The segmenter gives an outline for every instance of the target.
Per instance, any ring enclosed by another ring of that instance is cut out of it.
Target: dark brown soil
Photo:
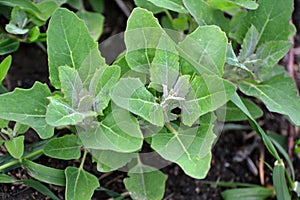
[[[213,149],[213,157],[209,174],[205,180],[214,182],[221,181],[251,183],[261,185],[258,166],[259,161],[263,154],[266,161],[272,165],[274,161],[270,155],[268,154],[259,138],[251,130],[245,131],[227,131],[222,133],[219,138]],[[37,81],[49,84],[46,53],[34,44],[22,44],[19,50],[13,54],[13,62],[12,67],[7,78],[6,83],[10,91],[16,87],[29,88]],[[221,194],[224,188],[214,186],[206,184],[201,180],[198,180],[188,177],[177,165],[173,164],[161,170],[168,176],[165,195],[164,199],[173,200],[217,200],[222,199]],[[106,21],[103,35],[100,40],[100,42],[111,36],[124,30],[126,25],[126,17],[114,2],[107,0],[105,13]],[[18,200],[29,199],[45,199],[45,197],[27,186],[20,184],[0,184],[0,199]],[[88,158],[85,164],[84,168],[98,176],[102,186],[116,192],[121,193],[127,192],[122,181],[127,175],[121,172],[114,172],[106,174],[98,173],[90,158]],[[268,113],[259,121],[266,130],[271,130],[284,135],[288,134],[288,123],[283,117],[273,114]],[[45,156],[41,156],[36,162],[60,169],[64,169],[67,166],[79,166],[79,161],[63,161],[49,158]],[[271,171],[265,165],[264,170],[264,177],[263,181],[265,186],[272,185]],[[21,178],[30,178],[23,169],[19,168],[9,172],[14,176]],[[64,188],[48,185],[51,190],[62,199],[64,198]],[[104,191],[96,191],[92,199],[108,199],[109,197]],[[299,29],[300,9],[297,8],[299,2],[296,0],[296,10],[294,16],[294,22]],[[31,143],[38,140],[37,136],[32,130],[26,137],[26,143]],[[300,161],[295,158],[294,165],[296,169],[297,180],[300,180]],[[296,48],[300,43],[299,34],[296,35]],[[239,155],[246,155],[242,161],[238,162],[237,161]],[[300,64],[300,55],[296,55],[296,64]],[[255,148],[247,154],[254,144]],[[252,162],[254,166],[249,165]]]

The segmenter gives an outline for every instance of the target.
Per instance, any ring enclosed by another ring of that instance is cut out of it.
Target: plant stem
[[[43,154],[43,149],[40,149],[27,155],[22,158],[22,159],[26,159],[31,158],[37,156],[41,154]]]
[[[83,169],[83,166],[86,158],[87,152],[87,150],[84,150],[84,152],[81,163],[79,169]]]
[[[10,167],[19,163],[20,163],[20,160],[14,160],[12,161],[7,163],[1,166],[0,167],[0,171]]]
[[[164,9],[164,11],[171,22],[173,21],[173,18],[169,11],[166,9]]]
[[[171,125],[167,123],[165,125],[171,132],[177,136],[178,135],[179,135],[178,131],[175,130],[172,125]]]

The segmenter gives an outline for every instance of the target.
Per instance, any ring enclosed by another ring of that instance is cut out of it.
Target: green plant
[[[51,83],[57,90],[52,93],[46,84],[37,83],[30,90],[18,89],[0,96],[0,123],[3,133],[8,136],[3,141],[10,155],[0,164],[0,170],[6,172],[13,167],[23,166],[33,178],[43,182],[66,187],[65,199],[89,199],[100,184],[96,176],[84,170],[84,164],[87,154],[91,154],[99,172],[108,172],[121,168],[129,173],[124,182],[133,199],[163,199],[166,177],[158,168],[163,166],[154,166],[146,162],[144,158],[152,155],[141,152],[142,145],[146,144],[164,159],[178,164],[187,175],[200,179],[205,177],[210,168],[211,148],[218,134],[218,121],[238,121],[248,119],[252,127],[261,137],[270,153],[277,160],[272,168],[274,189],[258,188],[251,189],[252,195],[263,190],[263,199],[276,193],[278,199],[290,199],[290,192],[297,183],[293,173],[288,175],[278,151],[288,160],[290,168],[293,168],[281,147],[263,130],[254,119],[262,115],[262,111],[255,104],[239,95],[237,88],[246,95],[255,97],[263,102],[270,111],[286,115],[295,125],[300,125],[299,109],[300,101],[292,80],[278,64],[279,60],[287,53],[291,45],[287,40],[293,32],[292,26],[289,22],[293,6],[291,1],[278,0],[271,2],[266,0],[254,1],[246,0],[237,2],[212,0],[169,0],[159,1],[149,0],[146,2],[134,1],[139,5],[148,9],[135,8],[128,20],[125,36],[126,51],[109,67],[101,56],[97,44],[83,21],[70,11],[60,8],[55,11],[50,20],[47,32],[47,48]],[[68,166],[65,170],[53,169],[31,161],[42,153],[50,157],[65,160],[82,159],[79,167]],[[31,153],[24,150],[23,133],[30,127],[35,130],[41,139],[51,139]],[[54,128],[68,128],[70,134],[54,138]],[[164,11],[167,17],[162,22],[163,28],[150,10],[156,13]],[[0,182],[8,183],[25,180],[16,180],[1,173]],[[56,199],[44,186],[39,185],[39,191]],[[241,43],[241,48],[237,57],[233,48]],[[8,120],[17,122],[13,129],[8,128]],[[223,11],[232,16],[230,20],[224,16]]]

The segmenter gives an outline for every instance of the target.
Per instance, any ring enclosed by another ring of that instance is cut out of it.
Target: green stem
[[[30,158],[43,154],[43,149],[40,149],[27,155],[22,158],[22,159],[26,159]]]
[[[173,21],[173,18],[170,13],[167,9],[164,9],[164,11],[171,22]]]
[[[87,150],[84,150],[84,152],[81,162],[79,169],[83,169],[83,166],[86,158],[87,152]]]
[[[1,166],[0,165],[0,170],[3,170],[19,163],[20,163],[20,160],[14,160],[12,161],[7,163]]]
[[[178,131],[173,128],[173,126],[167,123],[165,125],[171,132],[177,136],[178,135],[179,135]]]

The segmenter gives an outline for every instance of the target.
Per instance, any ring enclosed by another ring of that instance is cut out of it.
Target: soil
[[[260,179],[259,161],[264,158],[267,163],[273,164],[274,160],[265,149],[260,139],[250,130],[240,130],[238,131],[225,131],[221,133],[212,151],[213,156],[211,164],[211,168],[207,176],[204,180],[216,182],[218,181],[251,183],[261,185],[268,186],[272,185],[271,171],[264,165],[264,177]],[[47,84],[51,87],[48,79],[47,56],[45,52],[34,44],[22,44],[17,52],[13,53],[13,63],[5,83],[11,92],[15,87],[30,88],[36,80]],[[226,188],[223,188],[207,184],[200,180],[195,179],[187,176],[177,165],[173,164],[161,170],[168,176],[164,200],[217,200],[222,199],[221,194]],[[99,42],[103,41],[109,37],[125,30],[126,22],[127,18],[114,1],[107,0],[104,14],[106,18],[104,32]],[[126,174],[118,171],[105,174],[99,173],[89,157],[85,163],[84,169],[93,173],[99,177],[101,186],[113,191],[120,193],[125,193],[126,191],[122,181]],[[12,199],[16,200],[21,199],[46,199],[46,197],[40,194],[33,189],[21,184],[0,184],[0,199]],[[270,130],[286,136],[290,126],[287,120],[283,117],[276,114],[268,113],[265,108],[261,106],[265,112],[265,116],[258,120],[265,130]],[[36,162],[60,169],[63,169],[67,166],[79,166],[79,160],[71,161],[62,161],[42,156],[35,161]],[[295,12],[293,18],[296,26],[300,31],[300,16],[299,1],[295,1]],[[9,173],[18,178],[30,178],[24,169],[18,168]],[[64,188],[51,185],[47,185],[59,198],[63,199],[64,195]],[[25,142],[29,144],[39,140],[37,136],[32,130],[26,136]],[[104,191],[96,191],[92,199],[108,199],[109,197]],[[300,45],[300,36],[298,33],[295,38],[295,49]],[[297,67],[300,62],[300,52],[295,58],[295,63]],[[300,160],[295,157],[294,162],[294,166],[300,166]],[[297,180],[300,180],[300,168],[296,167]],[[124,1],[131,7],[133,7],[131,1]],[[245,158],[238,161],[243,154]],[[296,70],[296,78],[300,78]]]

